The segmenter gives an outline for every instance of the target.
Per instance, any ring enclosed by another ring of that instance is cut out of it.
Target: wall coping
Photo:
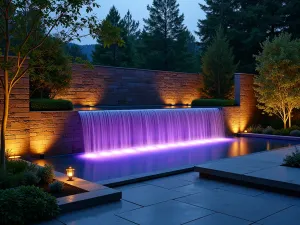
[[[152,72],[158,72],[171,73],[186,74],[201,75],[200,71],[199,73],[182,72],[170,71],[157,70],[145,69],[135,68],[119,67],[108,66],[98,65],[93,65],[94,67],[98,67],[112,69],[116,69],[133,70],[145,71]],[[85,66],[85,64],[75,63],[71,64],[76,66]]]

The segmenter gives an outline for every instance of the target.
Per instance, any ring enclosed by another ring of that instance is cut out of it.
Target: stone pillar
[[[257,108],[256,107],[256,99],[253,87],[254,83],[254,75],[250,74],[238,73],[235,76],[235,101],[238,106],[228,107],[223,107],[225,121],[227,129],[229,133],[235,133],[242,132],[252,123],[256,113]]]
[[[254,75],[252,74],[246,74],[240,73],[235,75],[236,88],[235,89],[235,99],[237,103],[240,107],[240,119],[239,132],[243,132],[251,123],[255,118],[255,114],[257,109],[256,107],[256,103],[257,105],[254,89]]]

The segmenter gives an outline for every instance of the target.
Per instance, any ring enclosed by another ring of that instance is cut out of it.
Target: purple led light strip
[[[211,144],[231,141],[231,139],[229,138],[215,138],[213,139],[195,140],[193,141],[181,142],[169,144],[162,144],[149,146],[121,149],[102,151],[90,153],[86,153],[82,155],[83,158],[94,159],[101,158],[118,157],[127,155],[140,154],[147,152],[167,151],[173,149],[184,147],[196,146],[201,145],[207,144]]]

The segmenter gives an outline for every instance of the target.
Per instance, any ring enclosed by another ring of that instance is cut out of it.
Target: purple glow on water
[[[85,157],[92,158],[114,156],[138,153],[152,151],[160,151],[165,149],[216,142],[224,139],[225,133],[223,115],[221,110],[211,108],[207,109],[203,108],[199,109],[160,109],[138,110],[119,110],[97,111],[80,111],[79,113],[81,118],[83,130],[85,153]]]
[[[145,152],[167,151],[172,149],[185,147],[202,145],[207,144],[226,142],[232,141],[232,139],[228,138],[215,138],[211,139],[208,139],[191,141],[183,142],[168,144],[164,144],[148,146],[124,149],[120,149],[107,151],[102,151],[91,153],[86,153],[80,156],[80,157],[88,159],[98,159],[111,157],[115,157],[127,155],[137,154],[141,154]]]

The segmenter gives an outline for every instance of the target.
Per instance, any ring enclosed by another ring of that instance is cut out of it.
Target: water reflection
[[[191,166],[222,158],[239,156],[261,151],[270,150],[277,148],[300,144],[300,142],[292,141],[276,140],[257,138],[233,138],[230,142],[218,143],[174,149],[169,151],[145,153],[134,155],[127,155],[123,157],[116,158],[88,159],[84,159],[78,155],[70,156],[57,157],[33,161],[41,165],[52,163],[56,170],[64,173],[66,168],[70,166],[76,169],[76,176],[92,181],[101,181],[109,179],[124,177],[134,175],[187,166]]]

